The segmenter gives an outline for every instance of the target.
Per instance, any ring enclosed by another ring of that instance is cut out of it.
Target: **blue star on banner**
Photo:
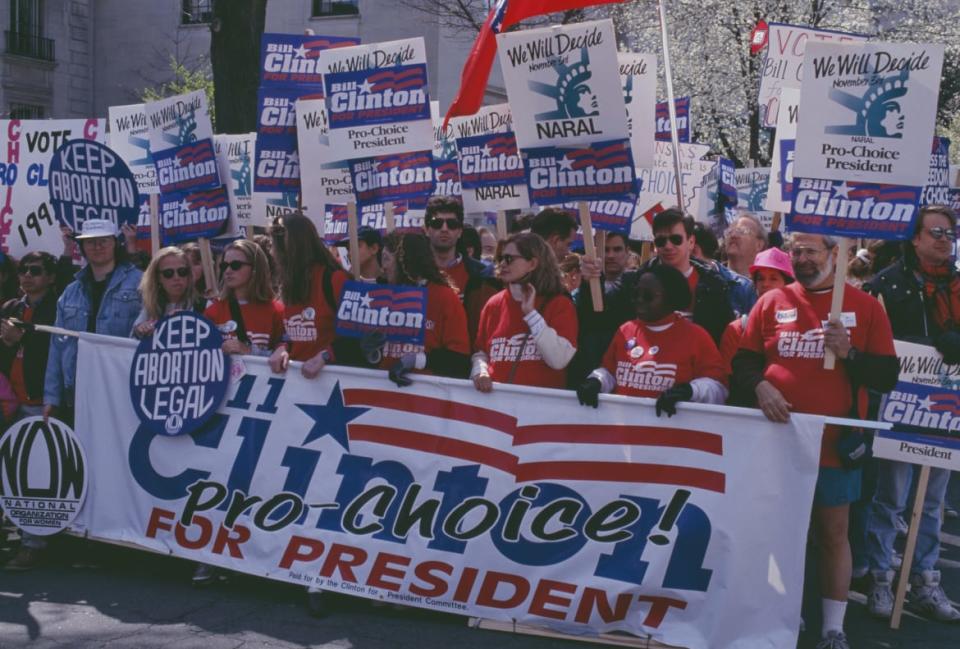
[[[306,404],[294,404],[314,420],[314,424],[303,443],[305,445],[324,436],[329,435],[349,451],[349,440],[347,428],[347,424],[371,409],[358,407],[348,407],[344,405],[342,393],[339,382],[337,382],[330,393],[326,405]]]

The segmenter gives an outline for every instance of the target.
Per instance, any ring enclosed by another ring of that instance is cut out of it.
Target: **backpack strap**
[[[324,297],[332,313],[337,314],[337,305],[333,287],[332,276],[334,271],[327,267],[324,266],[322,282],[322,288]]]

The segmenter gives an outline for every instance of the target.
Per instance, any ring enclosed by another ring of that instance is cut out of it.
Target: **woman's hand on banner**
[[[488,373],[481,373],[474,377],[473,380],[474,385],[477,390],[483,393],[490,393],[492,390],[492,380]]]
[[[308,379],[313,379],[317,377],[326,365],[323,353],[323,351],[303,363],[301,367],[301,372],[304,377]]]
[[[223,352],[227,354],[232,354],[243,355],[251,353],[251,347],[245,345],[236,339],[229,339],[224,341],[222,348]]]
[[[134,329],[134,334],[138,339],[142,339],[151,336],[155,330],[156,320],[147,320],[137,325]]]
[[[48,404],[44,404],[42,414],[43,419],[44,423],[48,423],[49,418],[54,414],[56,407],[52,405]]]
[[[759,407],[769,420],[779,423],[785,423],[789,421],[791,404],[787,402],[780,391],[769,382],[764,380],[757,385],[755,390]]]
[[[290,357],[286,345],[281,345],[271,355],[269,358],[268,363],[273,373],[283,373],[287,371],[289,364]]]

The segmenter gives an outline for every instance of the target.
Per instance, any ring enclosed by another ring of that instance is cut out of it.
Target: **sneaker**
[[[33,548],[21,547],[15,556],[3,566],[4,571],[15,571],[17,572],[30,570],[36,567],[39,562],[40,556],[40,550]]]
[[[827,633],[816,646],[816,649],[850,649],[850,646],[844,633],[840,631],[828,631]]]
[[[852,571],[852,579],[857,580],[861,579],[867,576],[869,569],[867,566],[860,566],[858,567],[854,567]]]
[[[960,518],[960,513],[953,507],[947,504],[944,509],[944,514],[945,518],[953,519]]]
[[[902,566],[903,555],[895,550],[891,557],[890,562],[890,566],[895,570],[899,570]]]
[[[955,622],[960,621],[960,612],[953,606],[940,584],[941,573],[937,570],[928,570],[918,574],[911,575],[910,580],[911,589],[907,596],[907,606],[919,614],[941,622]]]
[[[902,516],[898,515],[894,522],[894,526],[896,530],[898,536],[907,536],[909,528],[905,520]]]
[[[870,615],[883,619],[889,618],[892,614],[894,602],[894,595],[892,589],[893,571],[884,572],[875,572],[872,576],[872,583],[867,598],[867,605]]]
[[[307,608],[310,615],[316,618],[321,618],[327,615],[326,599],[324,590],[316,589],[311,587],[307,589]]]
[[[199,587],[206,586],[218,579],[218,570],[213,566],[206,564],[198,563],[191,580],[192,585]]]

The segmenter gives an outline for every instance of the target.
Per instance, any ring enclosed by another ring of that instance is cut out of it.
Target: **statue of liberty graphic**
[[[528,87],[535,92],[555,101],[556,109],[535,115],[536,120],[552,120],[595,116],[599,114],[598,98],[588,83],[592,76],[590,65],[588,48],[584,46],[581,50],[580,61],[573,61],[568,65],[558,60],[554,64],[554,69],[557,74],[557,81],[553,85],[534,80],[528,81]]]
[[[828,126],[825,130],[826,134],[849,135],[856,135],[885,138],[903,138],[906,116],[899,100],[908,93],[907,82],[910,70],[905,68],[898,74],[882,79],[877,83],[870,85],[862,96],[857,96],[836,88],[832,89],[829,94],[830,99],[842,105],[856,114],[855,124]]]

